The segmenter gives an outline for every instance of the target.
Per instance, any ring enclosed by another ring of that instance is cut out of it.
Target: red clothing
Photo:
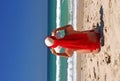
[[[73,34],[65,36],[64,38],[58,39],[54,36],[50,36],[50,38],[54,39],[54,45],[50,47],[52,48],[56,48],[54,47],[60,46],[64,48],[75,49],[75,50],[84,49],[91,50],[91,51],[96,49],[99,48],[100,48],[100,43],[99,39],[100,41],[100,37],[99,33],[96,33],[97,37],[97,42],[91,42],[88,37],[87,33],[79,33],[77,34]]]

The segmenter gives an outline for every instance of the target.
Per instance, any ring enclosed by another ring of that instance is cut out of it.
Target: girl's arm
[[[52,35],[55,36],[57,31],[64,30],[69,27],[72,27],[72,25],[67,25],[62,27],[61,27],[54,30],[53,29]]]
[[[51,49],[52,54],[64,57],[68,58],[69,57],[71,56],[65,53],[56,53],[56,51],[55,50],[51,48],[50,51]]]

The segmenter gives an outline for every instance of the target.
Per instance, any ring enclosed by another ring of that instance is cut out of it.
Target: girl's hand
[[[52,36],[55,36],[56,34],[56,30],[52,31]]]
[[[54,36],[55,36],[55,32],[52,32],[51,35]]]
[[[52,48],[49,50],[53,53],[51,54],[56,54],[56,51]]]

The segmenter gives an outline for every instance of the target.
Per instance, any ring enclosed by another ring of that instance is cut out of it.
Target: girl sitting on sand
[[[49,36],[45,38],[45,43],[50,49],[53,54],[56,55],[64,57],[70,57],[72,56],[74,51],[76,51],[78,53],[98,53],[100,50],[100,35],[98,31],[97,30],[97,29],[90,30],[84,31],[77,31],[73,30],[73,29],[72,25],[66,25],[66,26],[55,29],[52,33],[52,36]],[[65,36],[63,38],[59,38],[59,39],[55,36],[57,32],[58,31],[60,30],[64,30],[65,32]],[[54,48],[58,47],[59,46],[65,49],[65,52],[63,53],[57,53]]]

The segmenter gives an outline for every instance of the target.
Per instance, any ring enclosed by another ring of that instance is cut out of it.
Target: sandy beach
[[[119,38],[120,32],[120,0],[78,0],[77,11],[77,30],[83,30],[92,29],[96,27],[100,27],[103,29],[104,41],[104,46],[101,47],[101,51],[99,53],[95,54],[78,54],[77,57],[77,81],[120,81],[120,36]]]

